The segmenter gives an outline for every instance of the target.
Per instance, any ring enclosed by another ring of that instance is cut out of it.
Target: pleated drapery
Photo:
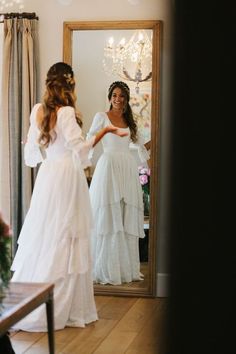
[[[35,172],[24,165],[23,154],[23,142],[25,141],[29,126],[29,118],[31,109],[38,99],[38,70],[39,66],[37,61],[39,57],[38,34],[38,19],[27,16],[14,16],[4,19],[4,35],[2,53],[2,88],[1,92],[2,98],[0,122],[0,137],[1,141],[0,152],[1,156],[0,163],[0,208],[11,225],[13,233],[13,253],[15,253],[17,245],[17,239],[25,216],[28,209],[31,196]]]

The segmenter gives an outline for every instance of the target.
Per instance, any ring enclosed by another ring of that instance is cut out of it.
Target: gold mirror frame
[[[159,141],[160,131],[159,126],[160,104],[160,66],[161,40],[162,22],[157,20],[135,20],[130,21],[67,21],[63,23],[63,61],[72,65],[73,31],[94,30],[125,30],[148,29],[153,30],[152,43],[152,84],[151,95],[152,99],[151,104],[151,154],[150,165],[151,169],[150,190],[150,204],[149,227],[148,256],[148,286],[144,288],[130,288],[124,285],[114,286],[94,285],[94,290],[96,295],[112,295],[127,296],[150,297],[155,297],[156,293],[157,257],[156,258],[157,250],[158,214],[159,167]]]

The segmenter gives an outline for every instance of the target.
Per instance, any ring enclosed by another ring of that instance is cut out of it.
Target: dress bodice
[[[114,152],[131,152],[131,146],[136,146],[141,161],[146,162],[149,158],[149,154],[144,146],[144,142],[139,133],[138,138],[135,144],[132,143],[130,135],[130,131],[129,127],[126,128],[119,128],[119,130],[123,130],[128,132],[128,136],[121,137],[111,133],[104,136],[102,140],[103,151],[105,152],[109,151]],[[90,130],[87,135],[87,139],[89,139],[100,130],[105,127],[112,124],[108,117],[108,115],[104,112],[99,112],[95,114]],[[93,150],[91,150],[90,157],[92,156]]]
[[[130,130],[127,126],[127,128],[119,128],[119,130],[123,131],[128,132],[128,135],[123,137],[118,136],[114,134],[106,134],[102,140],[102,144],[104,152],[109,151],[129,151],[130,139]],[[104,127],[112,124],[109,119],[106,113],[104,111],[104,121],[103,125]]]

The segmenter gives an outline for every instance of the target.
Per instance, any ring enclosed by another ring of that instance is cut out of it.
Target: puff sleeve
[[[95,140],[95,136],[90,135],[92,136],[86,141],[82,135],[82,131],[75,119],[75,111],[73,107],[67,106],[61,108],[58,112],[58,123],[62,131],[65,141],[65,147],[73,151],[73,158],[75,163],[79,165],[83,168],[85,168],[91,165],[91,162],[89,158],[89,152],[93,146]]]
[[[86,137],[87,140],[91,139],[91,137],[97,134],[105,125],[105,119],[104,115],[100,112],[97,112],[94,117],[93,120],[92,124]],[[93,155],[94,151],[94,148],[92,148],[89,153],[89,158],[91,159]]]
[[[141,163],[145,163],[146,161],[150,159],[150,156],[148,151],[145,146],[144,147],[145,142],[143,138],[139,132],[138,131],[137,137],[137,141],[135,143],[131,143],[130,146],[135,148],[136,150],[137,148],[138,155],[140,159]]]
[[[30,167],[36,167],[38,163],[42,162],[43,161],[43,157],[41,153],[40,147],[38,141],[37,142],[39,135],[39,129],[37,128],[36,121],[36,114],[37,110],[40,105],[41,104],[36,104],[33,108],[30,115],[30,126],[28,131],[26,144],[24,146],[24,156],[25,164]]]

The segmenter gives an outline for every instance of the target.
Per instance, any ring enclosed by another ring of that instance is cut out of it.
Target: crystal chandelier
[[[24,6],[24,0],[0,0],[0,12],[11,12],[16,10],[20,11],[23,10]]]
[[[123,37],[117,45],[114,44],[114,38],[110,37],[104,49],[104,53],[103,66],[105,72],[109,75],[117,75],[123,79],[128,81],[132,81],[136,83],[136,88],[135,86],[136,93],[139,93],[139,82],[150,81],[152,77],[152,44],[147,33],[144,30],[136,31],[135,32],[127,43]]]

